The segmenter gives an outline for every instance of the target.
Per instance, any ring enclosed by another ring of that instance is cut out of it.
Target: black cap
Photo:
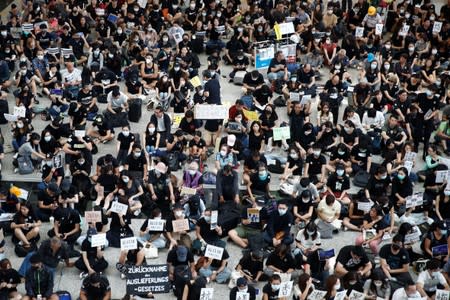
[[[19,67],[22,68],[23,67],[27,67],[27,62],[23,62],[23,61],[19,63]]]
[[[41,263],[42,261],[42,260],[39,254],[37,253],[33,254],[30,258],[30,260],[29,260],[31,264]]]
[[[180,137],[184,135],[182,130],[178,130],[175,132],[175,136]]]

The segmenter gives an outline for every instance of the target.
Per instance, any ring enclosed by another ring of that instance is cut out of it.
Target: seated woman
[[[336,165],[344,165],[346,174],[351,174],[352,172],[351,152],[350,151],[345,144],[341,143],[337,145],[337,151],[333,151],[330,156],[329,162],[326,166],[327,171],[331,172],[335,172],[336,168]]]
[[[450,245],[450,234],[449,236],[446,223],[442,221],[437,221],[432,223],[426,235],[421,244],[421,248],[425,257],[430,259],[431,258],[438,259],[441,263],[441,268],[448,260],[448,254],[433,255],[433,248],[439,246]]]
[[[81,271],[80,278],[84,278],[91,274],[103,272],[108,266],[108,262],[106,260],[104,256],[104,246],[92,247],[92,236],[98,234],[95,228],[91,227],[88,230],[86,239],[83,242],[81,246],[81,255],[75,263],[75,267]]]
[[[122,279],[126,278],[126,275],[128,271],[128,267],[133,266],[139,266],[145,264],[146,264],[145,253],[144,249],[145,247],[142,243],[138,242],[137,244],[137,248],[132,250],[121,250],[118,263],[116,263],[116,269],[121,273],[121,277]]]
[[[308,189],[306,189],[302,191],[302,192],[296,199],[296,201],[293,208],[293,214],[295,219],[295,223],[299,225],[300,228],[303,227],[308,223],[311,218],[313,214],[314,207],[313,203],[314,199],[313,199],[311,191]]]
[[[361,227],[363,224],[363,220],[368,211],[361,210],[358,203],[364,203],[371,204],[371,202],[370,202],[363,197],[354,197],[350,203],[348,207],[348,216],[344,217],[343,221],[344,229],[344,230],[349,229],[355,231],[361,231]]]
[[[404,223],[401,223],[398,229],[398,234],[402,235],[404,237],[403,242],[403,246],[405,250],[407,250],[411,263],[416,261],[422,258],[422,254],[417,254],[419,253],[414,252],[413,248],[418,249],[420,248],[419,243],[420,245],[420,238],[421,232],[418,226],[414,226],[407,222],[402,222]],[[418,248],[415,247],[418,246]]]
[[[300,154],[299,148],[291,146],[288,150],[289,155],[287,159],[287,163],[285,165],[284,171],[280,178],[283,181],[288,180],[293,184],[299,183],[303,168],[303,160]]]
[[[12,239],[13,243],[17,244],[17,243],[21,244],[24,248],[29,248],[34,244],[40,239],[39,230],[40,232],[41,221],[37,219],[34,213],[33,208],[30,202],[21,202],[19,211],[14,215],[11,225],[11,228],[14,232]]]
[[[219,153],[216,154],[215,161],[215,166],[216,170],[215,171],[217,172],[227,165],[230,165],[234,167],[236,163],[234,155],[231,150],[227,145],[221,145]]]
[[[101,206],[105,209],[108,209],[111,201],[115,193],[117,193],[116,185],[119,180],[118,176],[114,175],[114,169],[112,165],[105,165],[100,168],[100,175],[97,180],[97,185],[96,183],[95,189],[97,193],[97,197],[95,201],[95,205]]]
[[[46,157],[40,150],[39,144],[40,140],[41,139],[39,134],[33,132],[30,136],[29,140],[23,144],[18,149],[18,156],[16,157],[22,157],[30,160],[35,168],[38,167],[40,162],[46,158]],[[18,161],[14,159],[13,164],[16,168],[14,169],[14,173],[17,173],[19,170],[18,165]]]
[[[397,171],[397,173],[392,180],[392,193],[391,197],[392,197],[391,201],[394,205],[395,211],[400,215],[404,214],[406,207],[406,198],[413,194],[413,186],[411,181],[408,175],[408,170],[404,167],[400,167]]]
[[[119,214],[114,212],[109,209],[106,213],[107,216],[111,218],[110,227],[109,231],[107,231],[107,239],[110,246],[116,248],[120,248],[120,239],[133,236],[133,231],[130,226],[131,220],[132,215],[129,208],[128,200],[123,196],[118,196],[118,202],[128,206],[127,210],[125,214]]]
[[[187,170],[183,173],[181,188],[184,187],[191,188],[196,190],[196,195],[200,196],[202,199],[204,195],[203,186],[203,176],[201,172],[199,170],[199,165],[197,161],[192,161],[188,166]]]
[[[321,245],[321,241],[320,234],[315,223],[311,221],[307,225],[306,227],[298,232],[295,241],[296,247],[293,251],[297,264],[301,264],[302,263],[306,273],[311,274],[311,268],[317,270],[315,263],[323,263],[318,261],[318,250]]]
[[[256,202],[256,196],[264,196],[264,198],[270,198],[274,197],[270,193],[270,184],[271,176],[268,171],[266,166],[264,162],[259,162],[258,168],[258,172],[251,174],[249,182],[247,184],[247,192],[252,202]]]
[[[386,167],[388,175],[394,175],[402,165],[397,165],[398,159],[398,152],[395,146],[394,140],[390,139],[387,139],[385,143],[385,148],[383,152],[382,151],[382,156],[384,159],[382,163],[382,166]]]
[[[117,184],[117,194],[125,196],[128,200],[130,211],[136,216],[138,216],[142,207],[141,203],[140,198],[144,193],[143,188],[139,180],[132,177],[128,170],[123,170],[120,174],[120,179]]]
[[[355,124],[350,120],[346,120],[344,124],[340,129],[339,133],[340,137],[340,142],[342,143],[351,151],[354,146],[358,144],[359,140],[358,131],[356,128]]]
[[[388,230],[390,224],[386,223],[381,207],[376,205],[370,209],[369,214],[366,214],[364,218],[362,227],[363,233],[356,238],[355,245],[368,245],[371,249],[373,254],[376,255],[378,254],[378,247],[382,240],[384,232]],[[368,233],[369,229],[373,233],[371,234]]]
[[[225,122],[224,128],[225,132],[229,134],[233,134],[237,137],[235,138],[240,141],[244,147],[245,148],[249,147],[248,146],[248,140],[247,127],[248,125],[244,117],[242,112],[238,111],[235,114],[235,115],[234,119],[230,119],[226,124]]]
[[[207,279],[203,276],[198,276],[195,280],[191,280],[187,283],[185,285],[182,292],[181,298],[177,298],[177,299],[184,300],[200,300],[200,293],[202,288],[205,288],[207,283],[208,283]]]
[[[160,208],[155,208],[152,212],[151,218],[144,221],[140,229],[140,235],[138,239],[141,243],[145,245],[150,244],[154,247],[159,248],[165,248],[166,240],[164,236],[165,232],[165,225],[161,231],[157,230],[153,230],[149,228],[149,223],[153,220],[161,220],[162,217]]]
[[[269,277],[270,277],[276,273],[284,274],[288,276],[290,274],[291,280],[296,280],[299,275],[299,271],[295,267],[301,267],[296,265],[295,259],[292,256],[289,250],[289,246],[285,244],[281,243],[275,249],[268,257],[266,261],[266,267],[264,270],[264,274]]]
[[[298,282],[294,285],[293,290],[293,300],[306,300],[309,295],[310,295],[315,288],[313,282],[313,278],[308,274],[304,273],[299,276]]]
[[[23,118],[18,118],[18,120],[14,123],[12,123],[12,136],[13,134],[12,144],[13,148],[16,153],[22,145],[27,141],[28,134],[32,133],[34,128],[33,127],[29,122],[28,119],[21,117]]]
[[[8,259],[2,259],[0,262],[0,299],[10,299],[12,300],[21,299],[21,294],[17,290],[17,285],[21,283],[21,277],[17,270],[13,269],[11,263]]]
[[[214,281],[218,283],[226,283],[231,276],[231,271],[227,266],[229,257],[230,257],[226,249],[224,249],[221,260],[209,258],[204,256],[200,257],[196,264],[195,268],[199,275],[204,277],[209,278],[210,281]]]
[[[255,250],[250,253],[246,254],[240,259],[238,264],[234,269],[239,272],[241,276],[245,277],[250,283],[256,283],[261,280],[262,280],[263,276],[263,254],[261,250]]]
[[[389,300],[391,295],[391,286],[386,276],[381,269],[374,269],[370,277],[364,284],[364,293],[369,299],[380,298],[385,300]]]
[[[180,202],[176,202],[172,209],[172,213],[167,217],[166,222],[166,239],[170,242],[169,247],[169,252],[173,248],[177,246],[180,240],[184,239],[188,239],[191,244],[191,240],[188,234],[190,227],[196,228],[194,223],[190,220],[187,217],[184,211],[184,209]],[[173,226],[173,221],[185,220],[186,218],[188,225],[185,230],[182,230],[175,232]],[[189,247],[190,249],[190,244]]]

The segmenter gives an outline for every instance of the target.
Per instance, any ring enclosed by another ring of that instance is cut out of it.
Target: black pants
[[[81,233],[81,231],[80,231],[76,233],[68,236],[65,240],[69,246],[73,246],[76,242],[79,237],[80,237]],[[48,236],[51,238],[55,236],[55,234],[54,229],[52,229],[48,231]],[[61,231],[60,234],[63,234]]]
[[[101,259],[95,258],[96,259],[91,258],[87,259],[89,260],[90,267],[96,272],[103,272],[108,266],[108,262],[102,257]],[[84,262],[83,257],[80,257],[75,263],[75,267],[81,271],[85,272],[89,271],[88,270]]]

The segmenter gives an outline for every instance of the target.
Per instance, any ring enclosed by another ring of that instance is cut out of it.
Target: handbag
[[[151,259],[158,258],[158,248],[154,247],[152,244],[148,243],[147,243],[144,248],[144,254],[146,259]]]

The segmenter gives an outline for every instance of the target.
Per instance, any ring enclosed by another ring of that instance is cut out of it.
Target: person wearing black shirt
[[[260,88],[264,83],[264,78],[262,74],[257,70],[253,70],[252,72],[248,72],[244,77],[243,82],[244,93],[252,93],[256,90]]]
[[[289,250],[289,246],[285,244],[279,244],[275,249],[268,257],[266,261],[266,267],[264,270],[264,274],[270,278],[274,273],[291,274],[291,278],[295,281],[299,274],[296,270],[296,264],[294,258]]]
[[[117,78],[115,74],[111,71],[106,68],[102,68],[96,75],[93,84],[93,88],[94,95],[98,96],[99,95],[106,94],[106,95],[114,89],[117,85]]]
[[[80,291],[79,300],[90,300],[107,299],[111,299],[111,288],[108,280],[105,276],[98,273],[93,273],[86,277],[83,281]]]
[[[75,262],[70,262],[69,257],[70,259],[70,250],[68,244],[64,241],[57,237],[53,237],[53,238],[45,240],[41,243],[37,252],[43,260],[46,267],[52,271],[56,270],[58,265],[61,260],[64,260],[66,267],[73,267]]]
[[[98,111],[97,100],[92,91],[91,85],[87,83],[82,83],[82,87],[78,93],[78,96],[77,101],[81,102],[84,107],[85,107],[88,114],[86,119],[93,120]]]
[[[118,134],[117,139],[118,143],[117,144],[118,153],[117,156],[117,160],[119,164],[123,164],[125,161],[127,157],[131,152],[132,150],[132,146],[134,145],[135,141],[135,136],[132,132],[131,134],[129,126],[122,126],[122,131]]]
[[[216,191],[218,199],[219,204],[223,204],[228,201],[233,201],[238,204],[240,200],[239,197],[239,177],[236,171],[231,168],[233,167],[226,165],[222,169],[218,171],[216,179]]]
[[[21,203],[19,211],[14,215],[11,225],[11,228],[14,232],[12,239],[14,244],[22,243],[25,248],[30,248],[32,243],[36,243],[40,238],[39,232],[41,224],[41,221],[37,219],[35,215],[32,207],[30,203]]]
[[[262,250],[252,250],[249,254],[245,254],[239,261],[238,265],[236,266],[236,270],[241,272],[242,275],[250,282],[255,283],[261,280],[263,273],[263,254]]]
[[[46,153],[46,159],[42,162],[44,163],[41,170],[42,174],[42,180],[43,186],[44,186],[52,181],[57,183],[58,185],[61,184],[62,180],[64,176],[64,167],[61,161],[59,166],[54,164],[54,160],[55,156],[51,153]],[[55,160],[59,160],[62,156],[57,155]]]
[[[12,268],[11,263],[7,258],[0,260],[0,286],[3,286],[0,289],[0,297],[3,299],[17,299],[19,295],[17,291],[17,285],[21,283],[21,276],[16,270]]]
[[[358,272],[362,276],[366,277],[370,276],[372,268],[372,264],[364,250],[361,246],[348,245],[341,248],[338,255],[336,259],[335,274],[339,276],[343,276],[352,271]]]
[[[91,241],[92,243],[92,236],[97,234],[96,228],[89,228],[86,237],[82,243],[81,248],[81,256],[75,263],[75,267],[82,272],[80,277],[85,277],[89,274],[92,274],[96,272],[102,272],[108,267],[108,263],[104,257],[104,246],[93,247]]]
[[[305,167],[303,171],[303,176],[309,178],[311,182],[315,184],[318,188],[322,186],[326,181],[325,170],[326,160],[325,156],[321,154],[321,150],[317,145],[313,145],[313,153],[308,155],[305,162]]]
[[[60,207],[54,211],[54,217],[55,219],[53,229],[48,231],[48,237],[60,237],[64,241],[68,243],[69,247],[73,248],[74,245],[81,234],[80,225],[81,221],[79,213],[73,209]]]
[[[71,103],[68,111],[68,115],[70,116],[70,128],[74,130],[85,130],[88,114],[87,107],[83,105],[80,99],[78,97],[77,102],[73,102]],[[81,91],[80,91],[78,96],[80,96]]]
[[[250,63],[248,57],[245,56],[243,50],[239,50],[236,57],[234,58],[232,63],[233,67],[233,71],[229,74],[230,79],[230,83],[232,81],[236,73],[240,71],[246,71],[247,68]]]
[[[148,177],[147,160],[143,154],[142,148],[140,144],[133,143],[131,150],[126,158],[123,162],[124,164],[124,168],[129,171],[131,176],[140,180],[147,181]]]
[[[38,294],[42,296],[40,297],[47,299],[52,300],[59,299],[57,295],[53,293],[54,281],[54,276],[52,272],[43,264],[42,259],[39,254],[35,253],[30,258],[31,268],[26,272],[25,277],[25,282],[26,298],[37,299]]]
[[[372,176],[370,176],[369,180],[365,188],[365,194],[366,198],[373,201],[378,202],[381,197],[386,196],[388,187],[391,183],[391,179],[387,176],[387,172],[386,167],[380,166]]]
[[[227,267],[228,261],[230,257],[227,250],[224,248],[221,259],[214,259],[206,257],[203,257],[203,265],[200,264],[199,275],[203,276],[211,279],[209,280],[214,281],[217,283],[225,283],[231,277],[231,270]],[[201,256],[198,263],[201,262],[202,258]]]
[[[279,295],[279,291],[281,284],[281,279],[279,275],[277,274],[273,274],[275,275],[272,275],[268,283],[265,284],[262,291],[264,300],[273,300],[280,299],[278,295]],[[281,298],[281,300],[285,300],[287,298]]]
[[[48,184],[47,188],[43,190],[39,191],[37,198],[38,198],[38,207],[37,214],[40,220],[44,222],[49,221],[50,216],[52,215],[54,211],[58,206],[59,201],[58,201],[61,192],[57,184],[52,182],[53,183]]]
[[[369,174],[371,169],[372,163],[372,155],[369,149],[368,141],[362,140],[359,144],[355,145],[352,149],[350,153],[350,158],[352,166],[351,166],[353,174],[357,174],[359,170],[365,171]]]
[[[222,240],[220,238],[222,234],[222,230],[221,226],[217,224],[212,230],[211,225],[211,208],[206,208],[203,216],[197,221],[196,228],[196,237],[202,244],[206,244],[215,245],[215,246],[225,248],[226,243]]]
[[[203,94],[206,99],[207,104],[216,104],[220,105],[221,103],[221,98],[220,91],[221,89],[219,81],[217,79],[213,79],[210,71],[206,69],[203,73],[203,78],[206,82],[204,86],[204,90]]]
[[[262,195],[271,198],[270,191],[270,185],[269,187],[271,176],[267,169],[266,165],[263,161],[258,164],[258,170],[249,176],[249,180],[247,184],[247,191],[249,196],[253,203],[256,201],[255,195]]]
[[[166,219],[170,212],[170,205],[175,203],[174,189],[171,182],[169,174],[167,174],[168,168],[163,162],[159,162],[155,167],[155,168],[148,173],[148,188],[150,192],[152,200],[156,203],[161,210],[163,218]]]
[[[431,135],[434,130],[434,121],[436,116],[439,112],[439,99],[430,88],[424,93],[419,93],[417,99],[417,103],[413,103],[412,105],[418,107],[418,112],[424,116],[424,121],[421,126],[425,129],[423,131],[424,143],[424,149],[428,149],[428,147]]]
[[[282,243],[288,245],[292,244],[293,238],[290,232],[291,227],[294,221],[293,214],[289,211],[286,203],[282,201],[278,201],[278,209],[270,213],[268,222],[263,235],[264,240],[270,245],[276,247]]]
[[[278,51],[275,53],[275,57],[271,59],[268,69],[268,79],[272,82],[278,79],[282,79],[286,82],[290,76],[290,73],[287,68],[286,60],[282,51]]]
[[[328,192],[332,193],[341,204],[346,205],[350,204],[350,199],[346,191],[350,189],[350,181],[349,176],[345,174],[345,170],[343,165],[336,165],[336,172],[330,175],[327,180],[327,188]]]
[[[63,149],[66,154],[65,157],[66,164],[70,165],[71,161],[77,157],[82,153],[87,161],[92,165],[92,155],[93,143],[91,139],[88,135],[82,136],[77,136],[74,134],[69,136],[65,145],[64,143]]]
[[[403,247],[403,243],[404,237],[398,234],[393,237],[391,244],[384,245],[380,250],[379,254],[381,261],[381,269],[390,281],[399,281],[401,284],[408,281],[408,280],[412,280],[411,276],[409,273],[409,265],[410,261],[408,253]]]
[[[169,266],[169,278],[172,282],[174,279],[174,272],[176,267],[181,266],[189,266],[191,271],[192,276],[193,278],[197,277],[197,273],[195,270],[195,263],[194,256],[190,250],[185,246],[180,244],[173,248],[168,252],[166,261]]]
[[[248,280],[243,277],[239,278],[238,278],[236,282],[236,286],[230,291],[230,300],[238,300],[237,296],[237,292],[246,293],[249,295],[249,300],[255,300],[256,298],[256,291],[254,287],[249,285],[248,285],[247,281]]]
[[[303,67],[298,69],[297,72],[297,81],[298,83],[299,81],[301,90],[303,90],[306,95],[311,95],[311,97],[316,97],[316,96],[315,73],[310,64],[305,64]]]

